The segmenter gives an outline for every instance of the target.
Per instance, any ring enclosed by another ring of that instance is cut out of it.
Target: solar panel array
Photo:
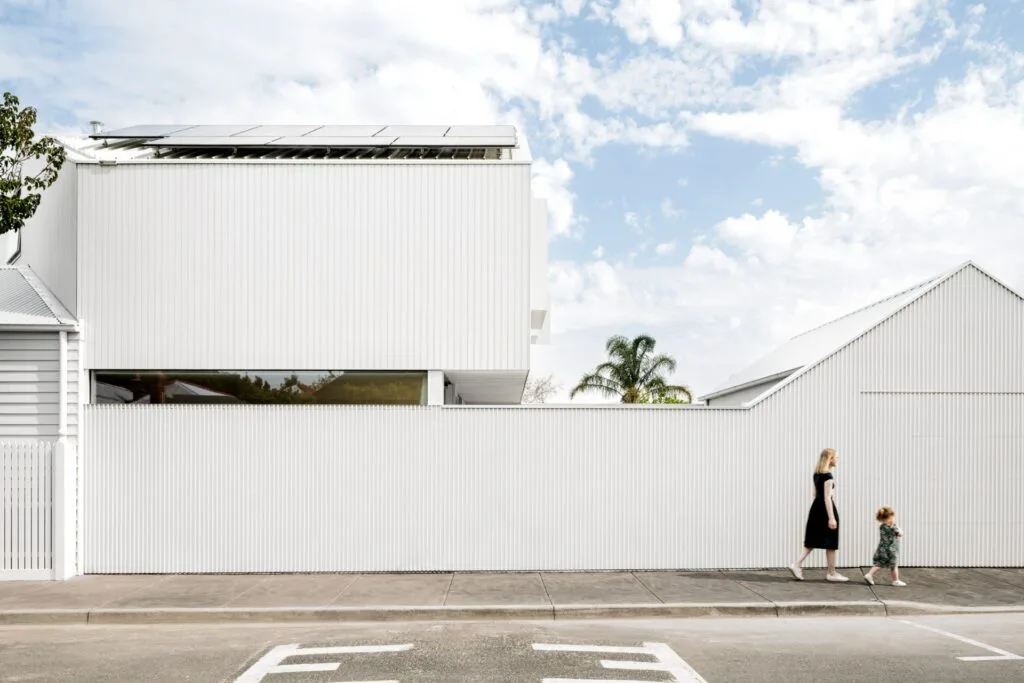
[[[93,139],[133,141],[138,144],[167,149],[199,149],[210,148],[271,150],[276,149],[433,149],[459,150],[515,148],[517,144],[516,129],[509,125],[475,126],[395,125],[389,126],[347,125],[202,125],[186,126],[140,125],[92,134]]]

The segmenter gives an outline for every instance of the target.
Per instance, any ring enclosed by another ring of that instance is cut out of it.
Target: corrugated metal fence
[[[53,443],[48,441],[19,441],[15,442],[0,442],[0,496],[2,503],[0,510],[0,579],[49,579],[52,575],[52,503]]]
[[[996,433],[973,444],[961,438],[915,439],[900,412],[862,410],[873,422],[865,429],[857,399],[833,418],[796,418],[769,410],[580,407],[494,408],[288,406],[162,407],[87,406],[83,475],[85,479],[85,572],[90,573],[668,569],[779,567],[789,565],[799,550],[812,493],[811,476],[816,453],[827,444],[840,450],[837,496],[842,521],[840,563],[846,566],[869,563],[878,534],[872,513],[881,504],[895,504],[906,531],[904,565],[1024,566],[1024,545],[1019,543],[1024,507],[1020,495],[1022,430],[1014,416],[1024,415],[1024,396],[992,397],[983,416],[953,398],[923,408],[946,420],[958,410],[979,425],[999,423]]]

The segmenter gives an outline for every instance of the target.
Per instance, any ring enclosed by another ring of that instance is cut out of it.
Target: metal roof
[[[867,332],[951,275],[970,264],[966,264],[954,270],[933,278],[791,338],[791,339],[731,377],[717,390],[699,398],[704,400],[717,398],[750,387],[783,380],[795,373],[825,358]]]
[[[0,266],[0,329],[75,329],[76,325],[75,319],[37,276],[26,266]]]

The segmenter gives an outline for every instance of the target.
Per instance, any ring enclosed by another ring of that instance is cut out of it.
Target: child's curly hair
[[[879,522],[884,522],[889,519],[895,516],[895,510],[888,506],[883,506],[877,510],[876,515],[876,520]]]

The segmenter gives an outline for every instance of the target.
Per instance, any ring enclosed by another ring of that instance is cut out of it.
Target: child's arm
[[[903,537],[903,533],[902,529],[898,526],[896,526],[895,529],[897,537]]]

